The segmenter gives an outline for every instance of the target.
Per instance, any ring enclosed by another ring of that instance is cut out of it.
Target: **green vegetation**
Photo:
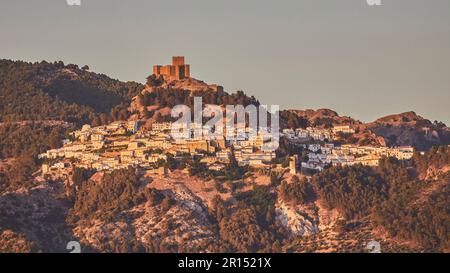
[[[374,214],[374,218],[377,224],[382,226],[388,230],[391,235],[405,239],[414,240],[424,247],[429,251],[434,251],[448,249],[450,246],[450,208],[449,204],[450,190],[450,184],[447,183],[441,191],[434,192],[423,202],[414,202],[411,197],[405,194],[397,195],[391,199],[379,206]]]
[[[235,194],[234,196],[238,202],[239,202],[245,207],[252,206],[256,208],[256,210],[261,217],[270,218],[267,214],[272,214],[274,211],[274,207],[276,199],[276,194],[272,192],[270,187],[266,186],[256,186],[253,190],[245,192],[240,192]]]
[[[306,118],[298,116],[298,115],[290,111],[281,111],[280,114],[280,120],[282,121],[281,126],[283,128],[295,129],[298,128],[306,128],[310,126],[309,122]]]
[[[79,189],[76,193],[75,203],[73,209],[71,209],[68,220],[72,224],[81,221],[88,221],[96,219],[108,220],[112,220],[119,216],[119,214],[133,205],[138,204],[148,198],[154,200],[154,197],[147,197],[152,195],[152,192],[141,192],[138,186],[139,180],[135,170],[131,168],[126,170],[118,170],[111,173],[105,173],[101,183],[90,180],[82,182]]]
[[[423,155],[416,154],[411,162],[403,162],[393,159],[383,159],[377,168],[372,168],[360,166],[346,167],[332,167],[313,177],[313,182],[319,196],[329,208],[336,208],[342,212],[348,221],[369,216],[376,224],[382,226],[393,236],[408,240],[413,240],[429,251],[436,251],[448,249],[450,240],[449,234],[450,226],[449,194],[450,184],[450,175],[448,171],[430,181],[421,180],[429,169],[439,169],[446,165],[450,164],[450,147],[441,147],[432,149]]]
[[[124,83],[111,79],[104,75],[97,74],[80,69],[75,65],[65,65],[61,62],[49,63],[44,61],[39,63],[15,62],[7,60],[0,60],[0,122],[31,120],[59,120],[81,124],[85,123],[104,124],[110,121],[125,118],[128,114],[126,108],[132,98],[142,89],[142,85],[135,83]]]
[[[346,218],[351,219],[367,215],[372,207],[378,203],[386,199],[387,195],[387,185],[378,174],[374,172],[372,168],[358,165],[353,167],[334,167],[327,169],[313,177],[313,184],[317,187],[319,198],[323,199],[328,207],[332,208],[336,208],[340,210]]]
[[[67,127],[59,125],[53,126],[32,122],[24,124],[11,123],[0,125],[0,160],[5,159],[10,159],[9,163],[5,166],[4,171],[0,170],[0,191],[16,189],[23,186],[27,187],[35,184],[32,181],[32,174],[39,168],[40,164],[37,159],[37,155],[49,149],[58,148],[62,145],[62,140],[67,134],[71,127]]]
[[[450,162],[450,147],[441,146],[439,147],[435,147],[431,148],[428,152],[423,155],[416,153],[414,157],[414,163],[418,173],[425,173],[430,166],[430,164],[435,168],[440,168],[444,166]]]
[[[157,89],[150,93],[138,94],[136,98],[138,104],[144,106],[152,106],[156,105],[160,108],[168,107],[171,108],[179,104],[183,104],[193,109],[194,101],[194,96],[202,97],[203,104],[226,105],[242,105],[246,106],[251,104],[259,107],[259,102],[253,97],[248,97],[241,91],[232,94],[224,93],[223,94],[214,92],[202,91],[196,91],[191,94],[191,91],[183,90],[176,90],[176,92],[172,92],[165,89]],[[150,111],[145,113],[146,118],[153,118],[158,122],[167,122],[177,120],[168,116],[161,116],[159,112]]]
[[[23,156],[36,157],[38,154],[50,149],[58,148],[62,146],[62,139],[67,136],[70,129],[62,126],[48,126],[37,123],[30,123],[25,125],[17,124],[10,124],[0,125],[0,159],[5,158],[11,158]]]
[[[224,252],[275,252],[280,251],[280,242],[286,235],[279,222],[275,220],[275,206],[276,194],[271,191],[271,187],[265,186],[256,186],[253,190],[245,192],[237,193],[234,196],[238,202],[237,207],[229,207],[216,197],[213,203],[213,214],[218,222],[219,232],[221,239],[218,243],[217,251]]]
[[[17,158],[10,164],[6,166],[5,170],[0,171],[0,193],[1,193],[7,190],[14,190],[23,187],[29,187],[34,185],[32,173],[33,174],[39,167],[36,161],[31,157],[26,156],[22,156]]]
[[[189,175],[192,176],[196,176],[201,178],[206,179],[212,178],[212,174],[210,170],[207,167],[206,163],[202,163],[198,157],[188,161],[189,167]]]
[[[301,180],[296,176],[294,176],[290,184],[285,181],[282,181],[280,189],[280,196],[283,201],[288,203],[292,203],[296,205],[299,204],[304,204],[314,199],[315,195],[314,190],[311,184],[305,179]]]

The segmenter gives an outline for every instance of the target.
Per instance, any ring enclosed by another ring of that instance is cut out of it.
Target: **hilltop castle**
[[[194,78],[190,76],[190,65],[185,63],[185,56],[173,56],[171,65],[153,65],[153,75],[147,77],[146,89],[148,92],[152,92],[156,89],[160,88],[170,90],[177,90],[200,91],[212,91],[220,93],[220,94],[224,92],[224,88],[216,84],[208,84],[200,80]]]
[[[154,65],[153,68],[153,74],[156,75],[161,75],[165,78],[164,79],[168,81],[185,79],[186,78],[190,78],[190,66],[189,64],[185,64],[185,61],[184,56],[175,56],[173,57],[172,58],[172,65],[164,65],[166,66],[158,65]]]

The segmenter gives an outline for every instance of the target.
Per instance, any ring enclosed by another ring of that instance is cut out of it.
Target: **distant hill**
[[[420,150],[426,150],[433,146],[447,145],[450,144],[450,129],[445,124],[438,122],[433,122],[418,115],[414,112],[409,112],[383,117],[365,125],[367,129],[384,138],[390,146],[401,146],[410,145]]]
[[[390,115],[380,118],[375,121],[375,123],[396,125],[408,123],[414,123],[422,122],[429,123],[428,121],[411,110],[410,112],[407,112],[399,114]]]
[[[362,123],[350,117],[341,116],[336,112],[332,110],[328,109],[319,109],[315,110],[311,109],[302,110],[292,109],[283,111],[282,116],[284,119],[295,119],[295,117],[307,121],[308,126],[331,128],[335,125],[355,125]],[[292,124],[286,124],[286,127],[292,127]],[[285,121],[289,123],[289,120]]]
[[[283,120],[283,127],[288,128],[296,127],[315,126],[330,128],[335,125],[340,125],[344,124],[353,126],[356,130],[354,137],[355,143],[364,144],[369,144],[395,146],[412,146],[419,150],[426,150],[433,146],[450,145],[450,129],[445,124],[438,122],[433,122],[416,114],[414,111],[382,117],[373,122],[367,123],[362,122],[349,117],[339,116],[336,112],[329,109],[324,109],[312,110],[308,110],[287,110],[282,112],[281,116]]]
[[[110,112],[115,108],[125,108],[130,102],[132,97],[142,90],[143,85],[133,82],[122,82],[97,73],[89,72],[87,65],[82,68],[72,64],[66,65],[62,62],[49,63],[45,61],[36,63],[6,60],[0,60],[0,122],[28,120],[61,120],[80,124],[95,122],[99,123],[101,117],[105,123],[109,119],[117,118],[119,114]]]

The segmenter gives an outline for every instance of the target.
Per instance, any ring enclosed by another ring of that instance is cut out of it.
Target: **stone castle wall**
[[[190,78],[190,65],[186,64],[183,56],[175,56],[173,57],[172,58],[172,64],[163,66],[161,65],[155,65],[153,68],[153,74],[156,75],[162,75],[165,79],[170,81],[173,80],[179,80],[187,78]]]

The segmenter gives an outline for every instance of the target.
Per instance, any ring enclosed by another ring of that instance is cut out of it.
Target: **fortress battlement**
[[[173,57],[172,58],[172,64],[170,65],[154,65],[153,68],[153,74],[156,75],[161,75],[163,76],[165,80],[169,81],[176,80],[180,80],[188,78],[190,78],[190,66],[189,64],[185,64],[185,61],[184,56],[175,56]]]

